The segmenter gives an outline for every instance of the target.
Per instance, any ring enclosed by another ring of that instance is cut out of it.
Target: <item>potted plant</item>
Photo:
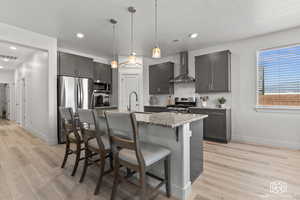
[[[209,98],[208,96],[204,96],[200,97],[201,102],[202,106],[202,107],[206,107],[207,106],[207,102]]]
[[[219,104],[220,108],[224,108],[225,102],[226,104],[226,99],[223,97],[218,98],[217,100]]]

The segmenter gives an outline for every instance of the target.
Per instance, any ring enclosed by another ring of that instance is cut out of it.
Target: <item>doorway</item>
[[[0,118],[3,119],[8,120],[10,117],[10,99],[9,84],[7,83],[0,83]]]

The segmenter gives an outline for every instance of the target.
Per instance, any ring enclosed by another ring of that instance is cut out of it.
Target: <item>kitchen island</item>
[[[207,115],[192,114],[184,114],[168,112],[156,113],[143,113],[137,112],[136,115],[141,140],[149,143],[158,144],[166,147],[171,150],[171,192],[173,196],[181,200],[185,200],[188,199],[191,189],[191,185],[194,180],[199,177],[203,170],[203,151],[202,147],[203,129],[203,119],[207,117]],[[163,163],[158,163],[152,170],[153,173],[162,177],[164,172],[163,167]],[[105,124],[104,113],[105,109],[97,109],[99,120],[103,122],[101,126]],[[110,110],[110,112],[118,112],[118,110]],[[120,123],[120,128],[123,126]],[[105,129],[104,125],[102,129]]]

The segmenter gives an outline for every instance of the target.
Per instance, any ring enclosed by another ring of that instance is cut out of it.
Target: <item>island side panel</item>
[[[178,142],[176,139],[176,129],[166,127],[151,125],[144,124],[140,124],[139,128],[141,140],[146,142],[160,145],[169,148],[171,151],[171,192],[173,196],[181,200],[187,200],[191,191],[190,170],[190,139],[191,133],[189,124],[185,124],[179,127],[178,128]],[[152,170],[153,173],[162,177],[164,177],[163,162],[159,162]]]
[[[202,174],[203,170],[203,120],[198,120],[200,121],[192,122],[190,126],[191,126],[192,136],[190,142],[190,174],[192,183]]]

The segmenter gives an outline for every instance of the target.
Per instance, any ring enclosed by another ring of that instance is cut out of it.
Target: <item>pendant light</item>
[[[152,58],[161,58],[161,51],[158,45],[158,22],[157,18],[158,20],[157,7],[157,0],[155,0],[155,46],[152,50]]]
[[[136,54],[133,50],[133,43],[134,39],[133,28],[133,18],[134,14],[136,11],[137,10],[133,7],[129,7],[128,10],[131,14],[131,45],[130,54],[128,58],[129,63],[132,64],[136,64]]]
[[[113,60],[111,62],[111,68],[115,69],[118,68],[118,64],[116,50],[116,38],[115,27],[117,23],[118,22],[114,19],[110,19],[110,23],[112,24],[113,28]]]

